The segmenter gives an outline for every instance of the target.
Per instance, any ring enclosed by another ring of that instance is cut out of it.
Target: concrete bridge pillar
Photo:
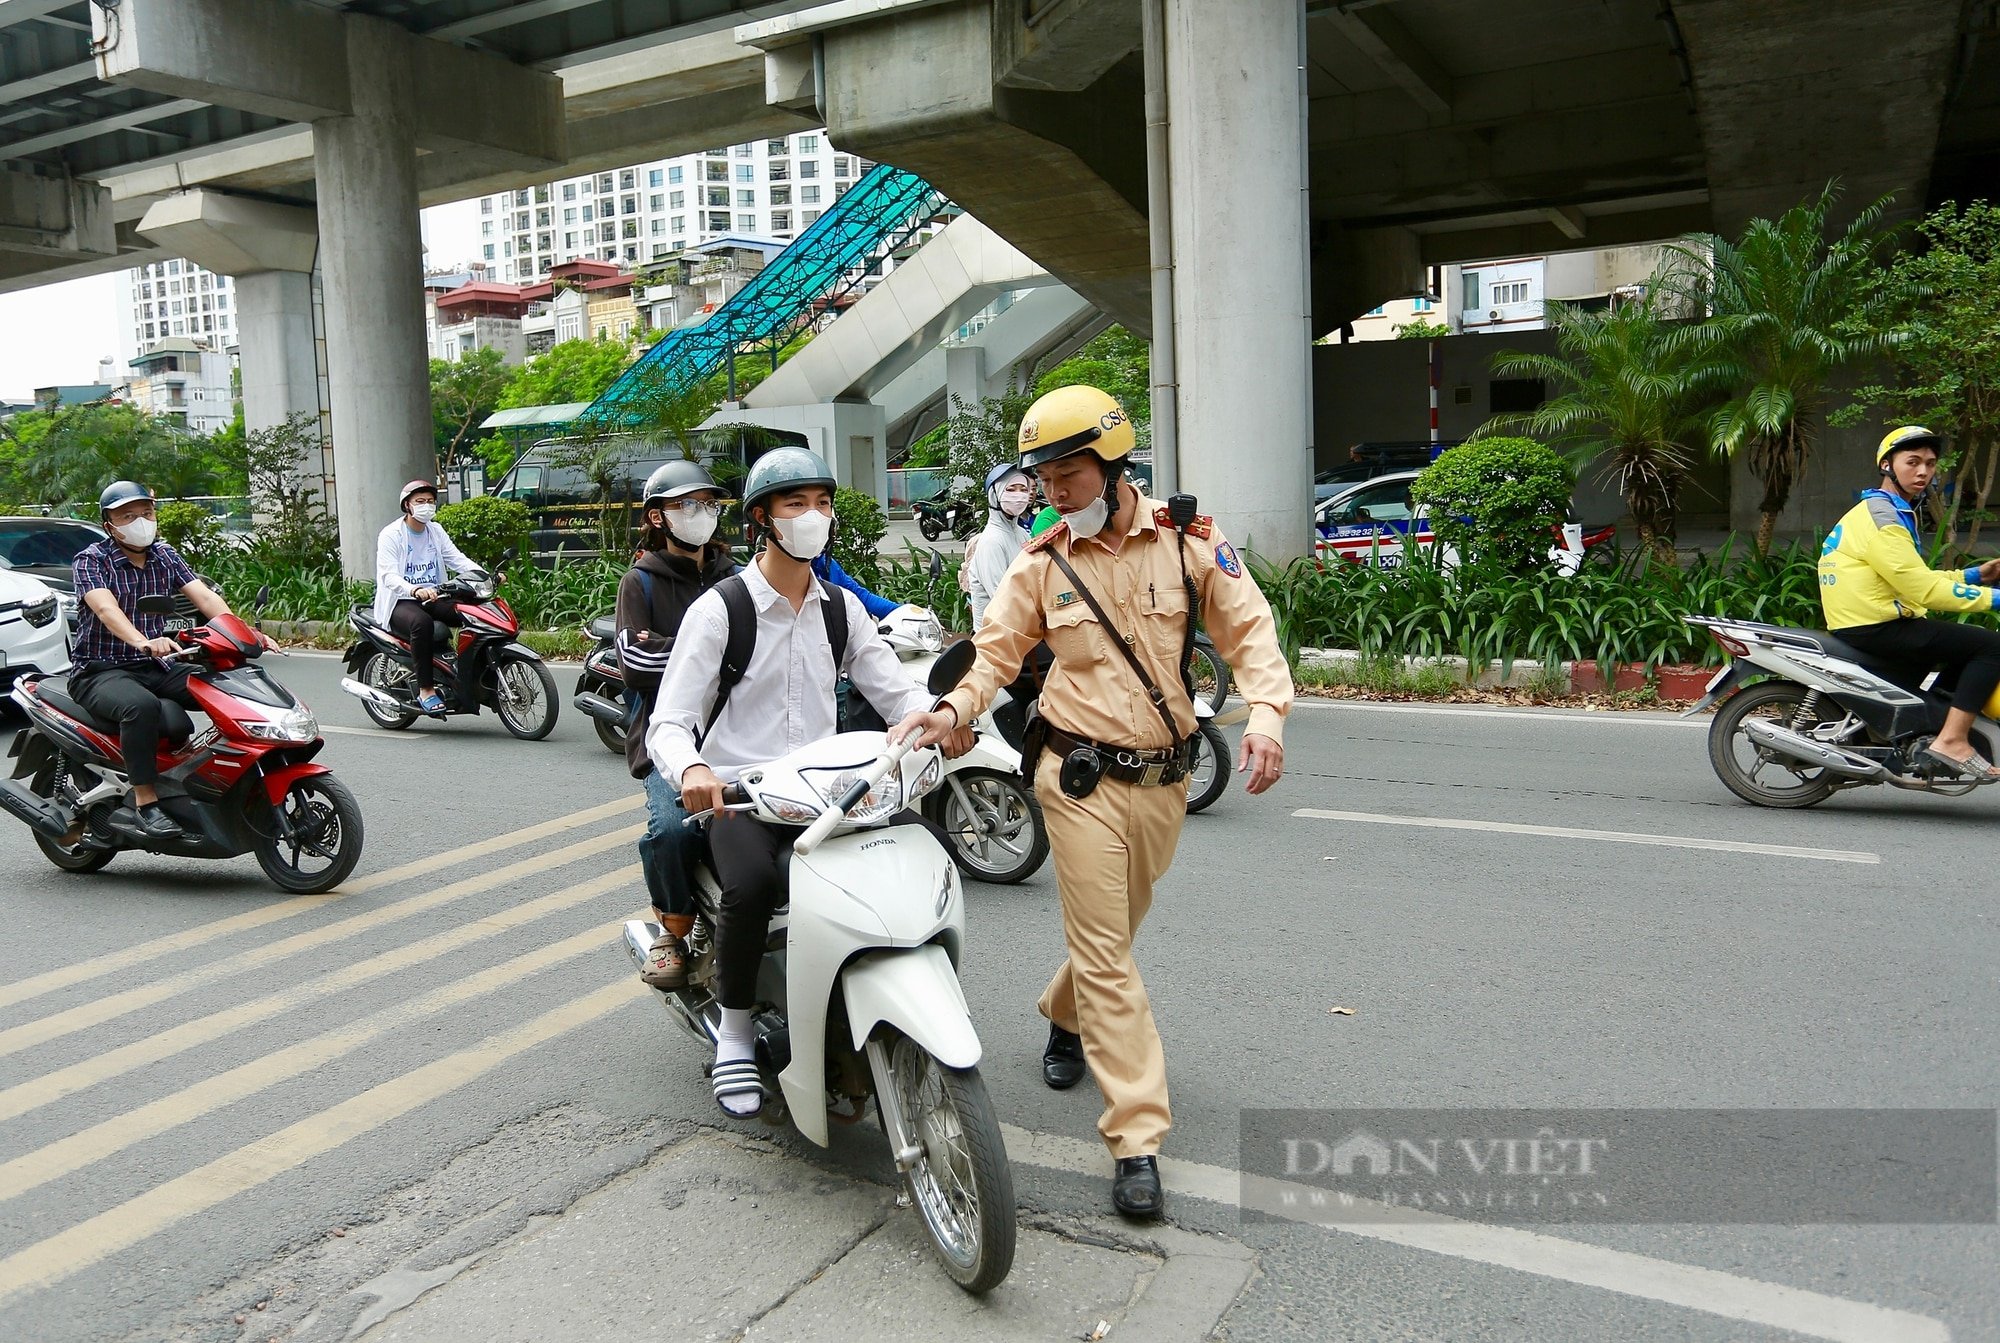
[[[435,474],[422,301],[423,268],[418,206],[415,69],[406,57],[403,32],[385,21],[356,18],[346,26],[349,68],[371,74],[352,83],[352,112],[313,122],[334,437],[336,509],[340,518],[342,567],[350,578],[373,577],[375,531],[395,516],[397,491],[406,480]]]
[[[1312,489],[1309,292],[1303,70],[1303,10],[1292,0],[1165,0],[1165,48],[1169,105],[1181,490],[1194,494],[1234,542],[1277,562],[1310,553]]]

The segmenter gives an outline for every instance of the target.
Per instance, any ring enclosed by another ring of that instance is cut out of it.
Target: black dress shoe
[[[1085,1075],[1087,1071],[1082,1043],[1079,1035],[1052,1024],[1043,1059],[1043,1076],[1046,1084],[1053,1089],[1065,1090],[1075,1086]]]
[[[136,826],[149,840],[166,841],[181,837],[184,833],[182,827],[163,811],[158,803],[141,805],[136,811]]]
[[[1156,1219],[1163,1214],[1164,1198],[1155,1156],[1143,1156],[1118,1159],[1112,1189],[1112,1200],[1117,1211],[1129,1218]]]

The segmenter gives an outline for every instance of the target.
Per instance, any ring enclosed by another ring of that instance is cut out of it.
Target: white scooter
[[[967,1292],[984,1293],[1006,1278],[1015,1250],[1017,1208],[1000,1126],[978,1070],[982,1052],[956,972],[965,931],[962,891],[954,863],[924,826],[887,824],[941,785],[946,765],[939,749],[889,745],[883,732],[855,732],[824,739],[746,773],[725,791],[725,806],[767,824],[808,827],[792,846],[788,906],[775,916],[757,984],[757,1058],[770,1099],[760,1114],[774,1124],[788,1117],[803,1136],[825,1147],[831,1121],[858,1122],[872,1096],[898,1168],[944,1271]],[[674,1018],[712,1051],[721,1022],[713,994],[714,950],[711,942],[691,947],[689,983],[676,991],[657,990]],[[647,919],[625,923],[625,948],[641,969],[662,929]],[[973,658],[966,644],[936,665],[928,683],[937,694],[957,683]],[[706,857],[696,867],[697,897],[712,927],[721,888]]]
[[[924,804],[923,813],[950,837],[954,857],[965,876],[996,884],[1019,883],[1038,871],[1050,853],[1043,815],[1022,775],[1020,754],[995,725],[994,712],[1009,702],[1004,688],[974,724],[977,739],[971,751],[945,764],[944,786]],[[916,680],[926,681],[943,651],[943,630],[934,613],[923,607],[906,604],[889,613],[879,624],[879,631]]]

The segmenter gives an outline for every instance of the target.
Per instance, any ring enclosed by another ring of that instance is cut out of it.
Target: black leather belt
[[[1134,748],[1109,745],[1075,735],[1047,723],[1045,745],[1062,758],[1080,750],[1095,752],[1103,760],[1105,777],[1145,787],[1184,783],[1189,773],[1192,753],[1189,742],[1170,748]]]

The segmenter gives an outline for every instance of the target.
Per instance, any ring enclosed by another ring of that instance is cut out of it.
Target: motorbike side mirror
[[[935,549],[931,549],[928,567],[930,579],[934,582],[942,578],[943,568],[941,553]]]
[[[269,583],[264,583],[258,590],[253,600],[253,610],[259,613],[269,605],[271,598],[271,589]]]
[[[170,616],[176,613],[176,603],[170,595],[158,594],[139,597],[137,604],[138,614]]]
[[[926,680],[927,690],[934,695],[942,695],[957,687],[971,669],[977,657],[975,644],[968,639],[952,645],[941,653],[932,665]]]

